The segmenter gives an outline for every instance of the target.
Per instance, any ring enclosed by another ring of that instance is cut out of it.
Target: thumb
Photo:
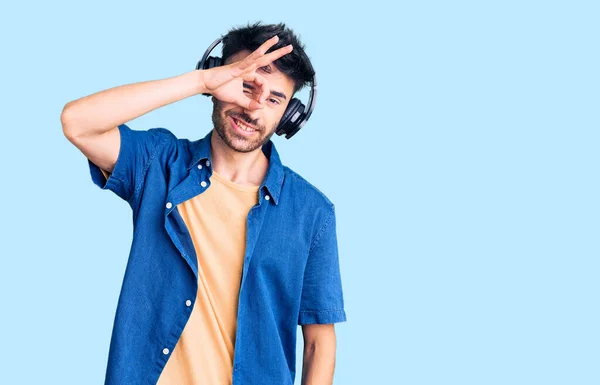
[[[260,103],[255,100],[244,95],[242,95],[236,102],[238,105],[246,109],[251,110],[261,109],[264,107]]]

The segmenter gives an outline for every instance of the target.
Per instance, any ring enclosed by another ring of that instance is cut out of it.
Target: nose
[[[249,118],[250,120],[254,121],[258,121],[259,119],[260,114],[260,110],[251,110],[244,108],[243,111]]]
[[[260,94],[260,90],[255,87],[250,89],[245,89],[245,93],[247,97],[256,101],[259,102]],[[245,109],[245,107],[243,111],[253,119],[255,119],[259,110],[253,110]]]

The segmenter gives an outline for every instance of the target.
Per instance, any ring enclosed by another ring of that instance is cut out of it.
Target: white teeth
[[[250,132],[256,131],[255,130],[245,125],[241,122],[238,120],[236,120],[236,123],[238,126],[239,127],[245,131]]]

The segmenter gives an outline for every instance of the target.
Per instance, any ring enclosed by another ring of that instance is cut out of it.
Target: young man
[[[99,187],[110,190],[129,203],[133,213],[133,239],[115,318],[107,366],[105,384],[140,384],[281,385],[294,383],[297,324],[302,326],[304,345],[302,384],[331,385],[334,373],[336,340],[333,323],[346,321],[339,266],[334,205],[322,193],[281,162],[271,138],[294,93],[312,79],[312,71],[297,37],[284,25],[263,25],[259,23],[231,30],[223,39],[223,66],[197,70],[166,79],[131,84],[105,90],[68,103],[61,115],[64,134],[88,159],[92,180]],[[180,139],[163,127],[145,131],[131,130],[125,123],[150,111],[196,94],[212,94],[214,129],[200,140]]]

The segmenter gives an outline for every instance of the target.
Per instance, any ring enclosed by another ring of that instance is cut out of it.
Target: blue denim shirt
[[[210,188],[211,163],[210,142],[211,130],[204,138],[194,141],[178,138],[166,128],[153,128],[145,131],[133,130],[124,124],[119,127],[121,146],[114,169],[107,180],[97,166],[88,160],[92,181],[101,188],[110,190],[129,203],[132,210],[133,237],[112,331],[105,384],[156,384],[159,377],[184,328],[194,306],[198,288],[198,264],[192,239],[177,209],[178,204],[192,198]],[[237,324],[232,379],[234,385],[292,385],[295,378],[296,343],[298,324],[333,323],[346,321],[339,265],[334,206],[326,196],[281,162],[273,142],[269,141],[261,148],[269,160],[268,170],[259,190],[258,203],[248,212],[246,245],[238,303]]]

